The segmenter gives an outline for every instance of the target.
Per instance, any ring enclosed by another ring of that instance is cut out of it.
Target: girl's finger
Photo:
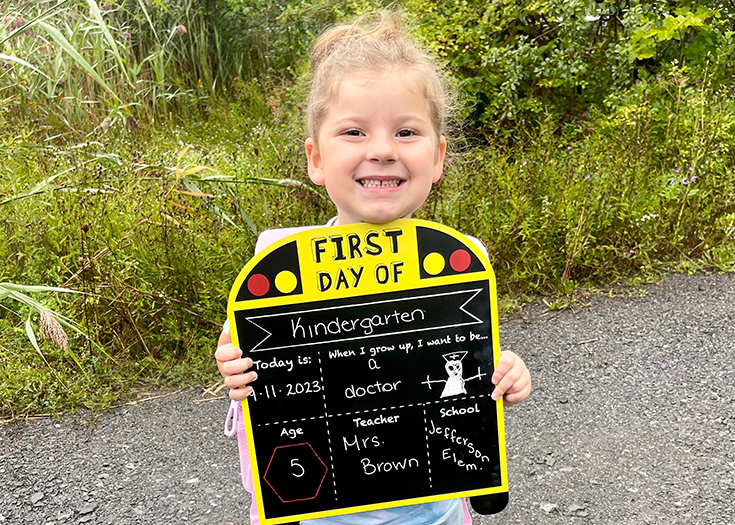
[[[247,397],[251,394],[253,390],[251,386],[248,386],[244,388],[234,389],[229,389],[229,397],[233,400],[237,401],[241,401]]]
[[[250,373],[230,375],[225,377],[224,380],[225,385],[232,389],[236,389],[244,386],[249,384],[257,379],[257,372],[248,372]]]
[[[242,359],[236,359],[228,362],[218,363],[218,367],[223,376],[228,376],[236,374],[240,374],[251,368],[253,364],[252,358],[247,357]]]
[[[222,363],[234,360],[240,358],[242,355],[242,351],[238,348],[235,347],[230,343],[218,347],[215,353],[215,357],[218,363]]]
[[[491,378],[491,382],[497,385],[502,379],[515,365],[517,361],[523,362],[518,356],[512,352],[506,351],[502,352],[494,372]]]
[[[519,380],[522,374],[520,367],[513,367],[506,373],[505,373],[497,384],[491,396],[492,400],[497,400]]]
[[[518,403],[524,400],[530,393],[532,388],[530,380],[520,391],[511,393],[506,393],[503,399],[504,401],[504,406],[510,406]]]

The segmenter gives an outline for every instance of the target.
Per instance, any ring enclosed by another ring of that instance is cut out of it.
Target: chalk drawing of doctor
[[[487,374],[482,373],[479,366],[477,375],[467,378],[463,378],[463,370],[462,359],[467,355],[467,351],[459,351],[442,355],[446,362],[444,367],[449,377],[445,380],[431,380],[427,374],[427,380],[421,383],[426,384],[431,390],[431,383],[444,383],[444,388],[440,397],[443,398],[467,393],[465,386],[465,382],[485,376]]]

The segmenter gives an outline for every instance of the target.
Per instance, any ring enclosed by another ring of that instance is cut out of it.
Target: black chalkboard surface
[[[475,242],[448,228],[427,221],[403,220],[385,225],[355,225],[307,230],[273,244],[250,262],[235,282],[228,307],[234,343],[252,358],[258,377],[253,394],[243,403],[261,522],[271,524],[467,496],[490,495],[491,499],[477,502],[497,511],[507,498],[502,402],[491,400],[493,364],[499,356],[494,278],[487,259]]]

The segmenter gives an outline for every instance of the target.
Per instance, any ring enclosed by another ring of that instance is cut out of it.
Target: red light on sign
[[[254,274],[248,279],[247,286],[251,294],[257,297],[261,297],[265,295],[270,290],[270,285],[269,281],[267,277],[261,274]]]
[[[471,263],[471,259],[470,255],[466,250],[462,249],[458,249],[453,252],[450,257],[450,265],[453,270],[457,272],[461,272],[465,271],[469,267]]]

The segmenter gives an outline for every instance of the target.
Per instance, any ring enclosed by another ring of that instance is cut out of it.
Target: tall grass
[[[100,125],[135,127],[139,120],[170,119],[175,111],[181,118],[205,103],[219,88],[215,64],[221,43],[216,46],[210,40],[211,33],[201,12],[190,0],[176,3],[147,3],[140,0],[99,4],[94,0],[79,1],[65,0],[49,8],[47,3],[12,2],[5,0],[0,28],[0,108],[22,118],[29,126],[37,124],[80,134]]]
[[[19,133],[3,138],[6,148],[0,147],[0,281],[25,284],[43,283],[83,292],[68,297],[53,293],[36,294],[37,304],[75,320],[85,336],[70,330],[68,351],[62,351],[39,339],[40,353],[29,338],[28,326],[38,326],[38,307],[0,297],[0,414],[53,411],[78,405],[101,406],[123,396],[138,382],[212,382],[212,339],[223,322],[230,283],[251,255],[258,233],[264,229],[298,223],[320,223],[330,214],[328,201],[306,184],[299,132],[275,124],[265,105],[253,107],[250,99],[233,110],[213,107],[209,120],[183,127],[168,123],[133,134],[113,129],[91,141],[69,144],[57,139],[33,143]],[[89,374],[79,373],[75,357]]]

